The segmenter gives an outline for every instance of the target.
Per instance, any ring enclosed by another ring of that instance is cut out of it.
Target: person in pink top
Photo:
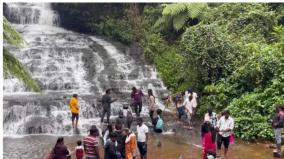
[[[202,142],[203,153],[202,154],[202,159],[206,159],[210,157],[208,156],[216,157],[216,134],[213,127],[211,126],[209,122],[204,122],[201,128]]]

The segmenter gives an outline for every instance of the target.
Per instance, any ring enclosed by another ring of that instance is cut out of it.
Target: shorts
[[[222,142],[224,146],[227,150],[228,149],[230,141],[230,136],[226,137],[224,137],[219,134],[218,135],[217,139],[218,137],[217,142],[217,148],[220,149],[221,149],[221,148]]]
[[[79,114],[75,113],[72,113],[72,117],[71,118],[73,122],[76,117],[77,122],[79,118]]]
[[[137,143],[140,154],[143,156],[147,154],[147,144],[146,146],[145,142],[139,142]]]
[[[281,144],[282,140],[281,142],[281,138],[282,128],[276,128],[275,130],[274,128],[275,138],[276,144]]]
[[[154,132],[157,133],[162,133],[163,131],[164,130],[154,128]]]

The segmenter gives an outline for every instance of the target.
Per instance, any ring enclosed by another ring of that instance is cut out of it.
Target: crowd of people
[[[164,130],[164,120],[162,115],[163,111],[156,105],[156,98],[153,93],[153,90],[149,89],[147,98],[142,91],[133,87],[130,95],[131,99],[129,106],[123,106],[123,107],[115,121],[110,121],[111,109],[111,103],[118,101],[111,96],[111,89],[107,89],[101,100],[102,105],[101,122],[103,126],[105,114],[107,126],[101,133],[96,125],[91,126],[88,135],[81,140],[77,141],[77,145],[75,148],[74,152],[77,159],[100,159],[103,155],[105,159],[147,159],[147,147],[149,139],[149,124],[146,125],[142,120],[148,117],[141,117],[142,106],[143,99],[148,100],[149,119],[156,137],[158,147],[162,147],[161,135]],[[234,126],[234,120],[230,115],[229,110],[225,110],[218,114],[213,111],[212,107],[209,107],[207,112],[204,116],[201,126],[202,156],[202,159],[214,159],[223,156],[227,158],[229,145],[234,143],[234,136],[233,132]],[[182,93],[178,93],[174,95],[169,95],[163,98],[165,104],[165,108],[169,108],[171,106],[175,106],[177,113],[177,119],[182,123],[188,123],[190,129],[193,129],[192,118],[195,114],[197,106],[197,94],[190,89]],[[275,111],[275,116],[272,122],[272,127],[274,128],[277,150],[274,157],[278,157],[282,155],[281,148],[281,136],[284,120],[284,106],[278,105]],[[47,159],[66,159],[71,158],[71,153],[65,145],[63,137],[59,137],[55,145],[49,155]],[[79,117],[78,95],[74,94],[70,100],[69,104],[71,113],[72,125],[73,128],[77,128]],[[104,148],[104,156],[99,149],[102,145]],[[224,147],[224,152],[222,156],[221,150],[222,144]],[[132,125],[135,120],[136,126]],[[135,112],[135,118],[132,113],[132,112]],[[102,144],[100,141],[102,136]]]

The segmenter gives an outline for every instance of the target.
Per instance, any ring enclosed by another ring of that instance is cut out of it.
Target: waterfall
[[[42,90],[42,93],[34,93],[27,89],[18,79],[11,77],[4,79],[4,102],[3,106],[4,124],[4,136],[36,134],[74,135],[71,125],[71,115],[68,104],[73,92],[79,95],[80,116],[79,123],[79,129],[81,134],[86,134],[90,126],[99,123],[100,107],[100,103],[96,101],[100,99],[106,89],[112,88],[114,96],[120,100],[112,104],[112,115],[116,115],[123,105],[129,102],[131,88],[135,86],[140,89],[146,94],[148,89],[152,88],[156,97],[161,97],[163,93],[167,91],[154,68],[143,63],[143,57],[130,48],[121,44],[110,42],[101,37],[81,34],[61,28],[59,17],[51,8],[50,4],[31,3],[7,3],[7,7],[4,12],[5,17],[10,21],[15,29],[22,34],[27,43],[25,47],[19,49],[11,46],[7,46],[10,52],[30,71],[32,76],[39,84]],[[147,106],[144,105],[143,113],[147,113]],[[162,108],[162,103],[158,103]]]

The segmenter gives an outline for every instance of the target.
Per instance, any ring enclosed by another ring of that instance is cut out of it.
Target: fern
[[[24,83],[27,87],[32,89],[34,91],[40,91],[40,89],[37,83],[35,82],[30,74],[22,64],[10,53],[9,52],[4,45],[3,52],[3,63],[4,77],[8,77],[10,75],[14,76],[24,82]],[[4,41],[5,41],[10,44],[14,45],[18,47],[22,47],[25,42],[21,35],[15,30],[13,28],[5,17],[3,17],[3,35]]]
[[[3,58],[4,58],[3,62],[4,72],[4,76],[6,77],[10,75],[12,75],[23,81],[25,85],[29,88],[30,88],[35,91],[40,91],[40,89],[36,82],[33,80],[31,75],[30,74],[20,62],[11,54],[4,48],[3,51]]]
[[[189,14],[191,18],[196,18],[201,15],[204,10],[207,6],[207,4],[205,3],[191,3],[187,5],[187,9]]]
[[[161,18],[157,20],[154,26],[154,28],[155,28],[159,31],[166,30],[172,23],[172,27],[177,31],[178,31],[185,27],[185,23],[189,20],[189,18],[195,19],[193,18],[199,18],[202,16],[204,9],[208,8],[206,3],[176,3],[174,4],[167,4],[163,5],[164,7]]]
[[[3,36],[4,40],[5,40],[10,44],[14,45],[18,47],[22,47],[25,42],[21,35],[15,30],[13,28],[5,17],[3,17]]]
[[[178,31],[179,30],[180,30],[184,27],[187,20],[188,20],[188,16],[187,12],[183,12],[183,14],[181,14],[174,16],[173,21],[173,25],[174,29]]]

